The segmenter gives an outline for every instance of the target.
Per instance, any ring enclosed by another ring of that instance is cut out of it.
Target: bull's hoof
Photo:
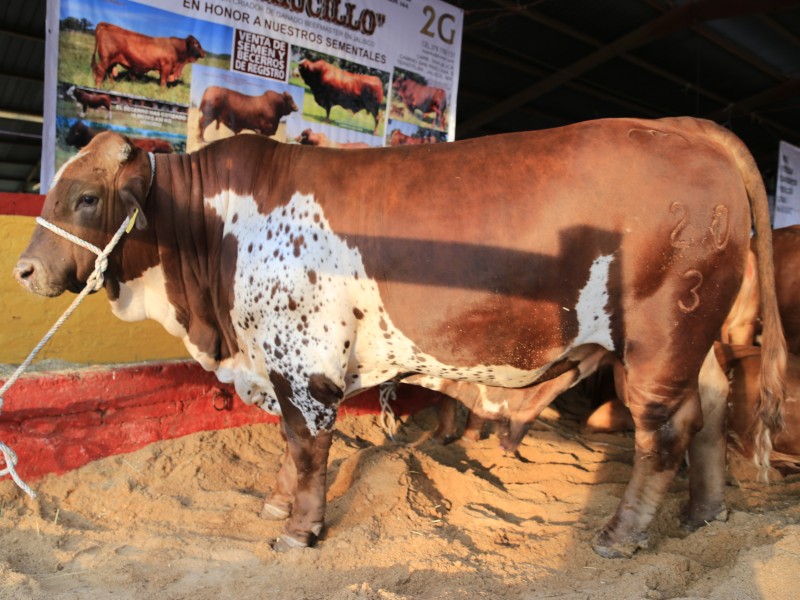
[[[273,545],[273,550],[277,552],[287,552],[293,549],[300,548],[305,548],[311,546],[308,542],[301,541],[287,534],[281,534],[277,539]]]
[[[284,520],[290,516],[290,507],[284,505],[272,504],[269,500],[264,503],[260,514],[261,518],[268,520]]]
[[[438,432],[432,437],[436,442],[443,446],[448,445],[455,441],[459,439],[459,436],[455,434],[441,434]]]
[[[681,527],[687,531],[694,531],[714,521],[726,522],[728,518],[728,511],[726,506],[722,505],[711,510],[702,511],[694,510],[688,506],[681,515]]]
[[[277,552],[285,552],[297,548],[304,548],[313,546],[317,541],[323,528],[323,522],[313,524],[309,533],[296,533],[294,534],[284,533],[280,535],[273,545],[273,549]]]
[[[596,553],[605,558],[631,558],[637,550],[647,548],[648,546],[648,536],[644,533],[638,534],[630,538],[619,541],[612,540],[611,535],[604,529],[599,532],[594,541],[593,548]]]
[[[471,429],[467,428],[464,432],[461,439],[470,442],[477,442],[481,441],[485,437],[482,429]]]

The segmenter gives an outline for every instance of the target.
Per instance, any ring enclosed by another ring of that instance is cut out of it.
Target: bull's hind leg
[[[647,528],[667,491],[683,458],[693,433],[700,425],[702,419],[696,376],[681,384],[665,378],[661,384],[656,377],[643,378],[629,368],[626,392],[636,428],[634,465],[631,479],[615,514],[597,536],[594,548],[603,557],[629,557],[639,548],[647,547]],[[651,369],[639,369],[640,373]]]
[[[713,347],[705,359],[700,373],[699,382],[700,399],[703,418],[703,428],[693,437],[689,451],[690,473],[690,500],[683,518],[684,526],[693,529],[713,520],[727,520],[727,512],[724,502],[724,494],[726,463],[726,450],[727,400],[730,384],[716,357]]]

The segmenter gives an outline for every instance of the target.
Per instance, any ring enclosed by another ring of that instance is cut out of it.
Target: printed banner
[[[781,140],[779,147],[779,158],[775,210],[773,228],[781,228],[800,223],[800,163],[800,148],[799,148]]]
[[[56,171],[97,133],[110,129],[128,135],[137,146],[153,152],[190,152],[212,141],[240,133],[262,133],[283,142],[351,148],[453,141],[455,133],[456,96],[463,22],[463,11],[437,0],[93,0],[49,0],[48,11],[45,114],[41,191],[46,192]]]

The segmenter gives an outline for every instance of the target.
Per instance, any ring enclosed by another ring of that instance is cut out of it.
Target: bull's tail
[[[784,427],[785,378],[787,359],[787,348],[779,313],[775,285],[775,276],[773,258],[772,234],[765,186],[753,157],[742,141],[726,129],[715,125],[709,133],[726,147],[737,164],[750,201],[755,231],[755,249],[761,301],[761,314],[763,323],[760,383],[760,397],[756,406],[757,416],[754,427],[754,461],[758,468],[760,476],[766,481],[770,464],[770,454],[772,450],[772,440]]]

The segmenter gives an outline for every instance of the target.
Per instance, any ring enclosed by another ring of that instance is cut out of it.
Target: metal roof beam
[[[508,0],[492,0],[494,4],[509,8],[516,8],[520,15],[532,21],[577,40],[597,48],[602,47],[604,42],[553,19],[527,8],[517,6]],[[725,105],[730,104],[730,100],[723,97],[692,82],[639,58],[627,53],[622,53],[619,58],[637,67],[647,71],[671,82],[687,90],[691,90],[715,102]]]
[[[24,121],[38,123],[43,123],[43,116],[40,114],[30,113],[17,111],[0,108],[0,119],[6,119]]]
[[[732,104],[724,108],[709,114],[705,117],[715,120],[740,116],[751,112],[756,108],[797,96],[800,94],[800,79],[792,79],[762,91],[747,98]]]
[[[793,0],[694,0],[678,6],[638,28],[544,79],[509,97],[495,106],[480,112],[457,126],[459,136],[463,137],[472,130],[537,98],[611,59],[672,32],[690,25],[694,22],[764,11],[791,3]]]
[[[665,111],[633,101],[612,92],[605,91],[595,86],[573,81],[568,81],[564,85],[578,92],[592,96],[636,112],[640,114],[655,117],[665,116]],[[493,62],[507,66],[538,77],[550,77],[554,72],[545,70],[520,58],[516,58],[505,55],[495,50],[489,49],[473,43],[465,43],[461,45],[464,51]],[[458,130],[459,136],[462,132],[459,126]]]
[[[0,35],[6,35],[40,43],[45,43],[46,40],[45,37],[32,35],[23,33],[18,31],[14,31],[5,29],[0,29]]]

